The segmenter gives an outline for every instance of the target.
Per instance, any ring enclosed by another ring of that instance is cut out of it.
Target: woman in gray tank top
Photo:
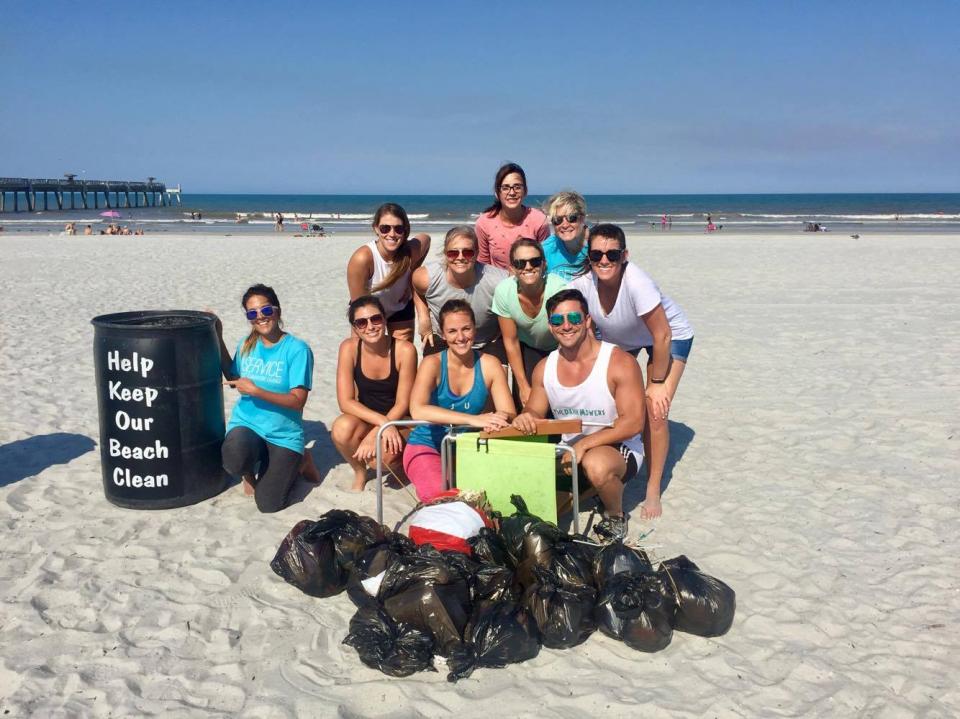
[[[440,309],[450,300],[463,300],[470,305],[476,318],[476,338],[474,348],[496,355],[502,362],[506,362],[500,338],[500,329],[497,316],[492,311],[493,295],[498,284],[508,276],[505,270],[477,262],[477,239],[474,229],[468,226],[459,226],[451,229],[446,235],[440,260],[427,263],[414,271],[412,280],[417,316],[418,332],[423,343],[423,352],[425,356],[444,350],[446,345],[440,335],[439,324]]]

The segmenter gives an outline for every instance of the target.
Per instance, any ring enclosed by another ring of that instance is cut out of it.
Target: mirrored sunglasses
[[[279,307],[268,305],[263,307],[247,310],[245,312],[246,319],[250,321],[255,321],[260,316],[268,318],[274,316],[275,312],[279,310]]]
[[[455,260],[462,256],[465,259],[471,259],[475,257],[476,251],[470,247],[465,249],[454,249],[446,250],[444,254],[448,260]]]
[[[578,326],[582,324],[584,320],[583,312],[575,311],[564,314],[560,313],[550,315],[548,319],[549,324],[555,327],[559,327],[562,326],[565,320],[574,326]]]

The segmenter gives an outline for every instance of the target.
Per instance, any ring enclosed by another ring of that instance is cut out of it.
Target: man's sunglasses
[[[475,258],[476,253],[475,249],[470,248],[463,249],[456,249],[446,250],[444,253],[447,259],[452,261],[462,257],[467,260]]]
[[[544,257],[538,256],[529,258],[511,260],[511,265],[518,271],[524,270],[528,265],[533,268],[538,268],[542,266]]]
[[[275,312],[281,308],[270,305],[269,305],[258,308],[245,311],[245,315],[248,321],[253,321],[257,320],[258,316],[266,317],[268,318],[274,316]]]
[[[352,323],[356,329],[362,331],[366,329],[369,323],[372,326],[381,326],[384,322],[384,316],[379,313],[367,317],[354,319]]]
[[[583,312],[575,311],[564,314],[560,313],[550,315],[548,319],[549,324],[555,327],[559,327],[562,326],[565,320],[574,326],[578,326],[582,324],[584,320]]]
[[[551,221],[554,226],[560,226],[565,219],[569,224],[576,224],[581,218],[581,214],[577,213],[573,213],[565,216],[561,215],[553,217]]]
[[[380,224],[377,229],[381,235],[388,235],[391,229],[398,235],[403,235],[405,229],[403,225],[398,225]]]
[[[605,251],[595,250],[590,250],[588,253],[588,258],[590,262],[595,264],[600,262],[605,256],[611,263],[617,263],[621,261],[624,251],[620,249],[609,249]]]

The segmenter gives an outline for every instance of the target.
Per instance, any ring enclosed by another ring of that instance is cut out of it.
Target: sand
[[[675,462],[660,521],[630,524],[662,558],[683,553],[737,589],[738,617],[726,637],[706,639],[677,633],[667,651],[643,655],[598,634],[569,652],[544,650],[534,661],[447,684],[444,671],[393,680],[361,665],[353,649],[340,645],[353,609],[347,598],[311,599],[275,577],[267,563],[293,523],[338,506],[373,515],[376,495],[347,493],[352,473],[331,447],[328,429],[335,417],[334,366],[337,343],[346,334],[344,269],[348,255],[365,237],[343,235],[323,240],[289,237],[112,237],[0,236],[5,293],[0,342],[0,519],[4,531],[0,570],[0,716],[242,715],[256,717],[317,716],[800,716],[950,716],[960,713],[954,672],[960,669],[960,505],[958,491],[960,308],[956,283],[960,246],[957,236],[681,235],[647,232],[630,238],[631,255],[685,308],[697,332],[692,355],[671,415]],[[262,516],[237,487],[195,507],[153,512],[118,509],[103,499],[90,318],[103,312],[211,307],[221,315],[231,344],[244,330],[238,295],[256,280],[274,285],[284,305],[288,329],[310,343],[316,355],[314,387],[305,411],[310,446],[325,482],[280,514]],[[407,493],[387,489],[387,521],[396,522],[411,503]]]

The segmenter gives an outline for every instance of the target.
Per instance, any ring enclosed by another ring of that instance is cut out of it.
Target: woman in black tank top
[[[367,294],[349,303],[348,318],[352,326],[352,336],[340,344],[337,371],[337,396],[341,414],[335,421],[331,429],[332,440],[343,458],[354,470],[353,491],[362,491],[366,483],[367,469],[376,458],[376,436],[379,426],[389,421],[405,418],[408,413],[409,398],[416,372],[417,355],[412,343],[387,335],[386,314],[380,300]],[[384,463],[402,477],[402,454],[404,443],[401,433],[391,427],[382,433]]]

